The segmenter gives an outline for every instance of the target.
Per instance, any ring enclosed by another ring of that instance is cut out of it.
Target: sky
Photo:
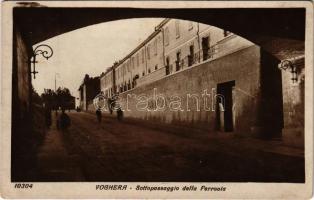
[[[115,62],[121,59],[129,53],[150,34],[154,31],[155,26],[159,24],[164,19],[158,18],[143,18],[141,19],[130,19],[113,21],[90,26],[72,31],[49,39],[33,46],[33,48],[40,44],[46,44],[52,47],[53,51],[53,56],[47,60],[40,55],[35,58],[39,61],[36,65],[36,71],[40,72],[36,75],[36,79],[32,78],[32,82],[35,89],[40,95],[45,88],[54,89],[56,76],[56,87],[67,87],[73,96],[78,97],[78,89],[85,75],[98,76]]]

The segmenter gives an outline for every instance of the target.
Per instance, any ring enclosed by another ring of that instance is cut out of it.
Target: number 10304
[[[33,186],[33,184],[26,184],[16,183],[14,187],[15,188],[27,189],[31,189]]]

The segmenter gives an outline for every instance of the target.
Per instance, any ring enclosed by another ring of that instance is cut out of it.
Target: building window
[[[145,76],[145,72],[143,70],[142,75],[143,76]]]
[[[154,55],[157,55],[157,39],[155,39],[154,42],[153,46],[154,44]]]
[[[148,69],[148,73],[151,73],[151,71],[152,70]]]
[[[149,61],[150,57],[150,45],[147,45],[147,58]]]
[[[158,65],[155,65],[155,70],[159,69],[158,68]]]
[[[226,30],[223,31],[224,37],[226,37],[231,34],[231,32]]]
[[[209,37],[203,37],[202,40],[202,47],[203,57],[203,61],[207,60],[208,59],[210,55],[209,54]]]
[[[192,66],[194,63],[194,45],[192,45],[189,47],[190,53],[188,56],[188,66]]]
[[[176,20],[175,23],[176,37],[177,38],[181,37],[180,36],[180,21],[178,20]]]
[[[165,30],[165,45],[169,45],[169,27],[166,27]]]
[[[128,90],[132,89],[131,85],[131,81],[129,79],[127,86],[127,90]]]
[[[139,54],[137,54],[136,57],[137,63],[137,67],[139,67]]]
[[[142,63],[144,63],[145,59],[145,49],[142,49]]]
[[[181,67],[180,65],[181,63],[180,64],[181,58],[181,52],[179,52],[181,51],[177,52],[176,57],[176,71],[179,71]]]
[[[190,21],[188,23],[188,30],[192,30],[193,28],[193,23],[194,22]]]
[[[170,60],[168,56],[166,59],[166,67],[165,65],[166,71],[166,75],[169,75],[170,73]]]
[[[136,63],[136,57],[132,57],[132,69],[135,69]]]
[[[132,71],[135,67],[134,68],[135,64],[135,60],[134,62],[135,58],[133,57],[131,57],[131,69]]]

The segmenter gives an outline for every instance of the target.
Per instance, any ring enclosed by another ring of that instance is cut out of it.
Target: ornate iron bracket
[[[289,60],[284,60],[279,64],[279,68],[283,70],[286,70],[290,68],[291,70],[293,67],[293,63]]]
[[[36,67],[35,64],[38,63],[36,59],[37,54],[38,55],[41,55],[48,60],[53,54],[53,50],[50,46],[45,44],[40,44],[42,45],[39,45],[34,49],[32,58],[34,58],[30,60],[30,63],[33,64],[33,71],[29,72],[32,74],[33,74],[34,79],[36,79],[36,75],[38,72],[35,67]]]
[[[284,70],[284,71],[289,70],[292,75],[291,80],[293,84],[294,84],[298,82],[298,75],[300,64],[301,61],[304,60],[304,56],[300,56],[290,59],[283,60],[278,66],[279,69]]]

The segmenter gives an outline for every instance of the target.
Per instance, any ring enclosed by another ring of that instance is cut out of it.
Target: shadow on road
[[[102,122],[98,123],[95,115],[81,112],[82,113],[69,113],[72,124],[67,132],[58,132],[54,127],[47,133],[45,141],[38,156],[41,175],[40,180],[53,181],[125,181],[176,182],[180,181],[191,182],[304,182],[304,156],[301,150],[282,146],[279,141],[268,142],[251,139],[228,137],[212,137],[207,134],[193,137],[188,137],[154,129],[137,123],[121,122],[112,117],[104,115]]]

